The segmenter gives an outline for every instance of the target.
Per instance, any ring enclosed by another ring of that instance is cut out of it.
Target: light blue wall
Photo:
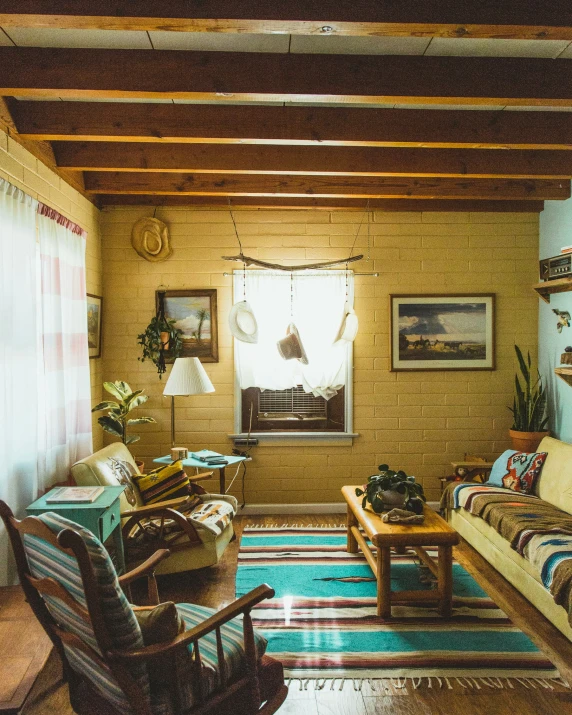
[[[572,292],[553,295],[549,304],[539,299],[539,369],[549,389],[549,413],[551,417],[550,429],[555,437],[572,443],[572,387],[554,374],[554,368],[560,366],[560,356],[567,345],[572,345],[572,328],[563,328],[562,333],[558,333],[556,328],[557,316],[552,312],[552,308],[569,311],[572,315]],[[546,201],[544,210],[540,215],[540,244],[539,257],[544,258],[558,255],[563,246],[572,245],[572,199],[565,201]]]

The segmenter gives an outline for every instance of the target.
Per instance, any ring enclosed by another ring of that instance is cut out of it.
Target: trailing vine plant
[[[148,359],[156,365],[160,380],[166,371],[166,365],[165,358],[167,354],[174,359],[180,356],[183,344],[182,339],[182,331],[175,327],[175,320],[167,320],[164,308],[164,291],[159,296],[159,308],[157,313],[151,320],[144,332],[138,335],[138,343],[142,348],[142,355],[137,359],[143,362]]]

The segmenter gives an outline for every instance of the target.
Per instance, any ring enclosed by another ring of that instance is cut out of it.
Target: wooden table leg
[[[377,551],[377,616],[386,619],[391,619],[391,588],[390,573],[391,557],[390,548],[378,546]]]
[[[220,494],[224,495],[226,493],[225,478],[225,467],[223,466],[219,468],[219,482]]]
[[[452,546],[438,546],[438,587],[440,595],[439,612],[442,617],[446,618],[450,618],[452,614]]]
[[[359,548],[356,540],[352,532],[352,526],[357,526],[358,522],[350,507],[348,504],[347,513],[347,553],[358,553]]]

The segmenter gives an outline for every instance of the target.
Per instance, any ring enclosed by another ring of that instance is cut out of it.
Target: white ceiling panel
[[[258,102],[252,101],[254,102],[239,101],[227,100],[223,102],[219,101],[199,100],[194,100],[174,99],[173,104],[184,104],[207,105],[228,106],[226,105],[237,106],[283,106],[284,102],[282,100],[263,102],[265,101]]]
[[[181,32],[153,31],[149,33],[154,48],[160,50],[185,50],[208,51],[283,53],[288,52],[289,36],[284,34],[252,34],[246,33],[242,34],[207,32]]]
[[[567,40],[561,41],[549,40],[517,40],[495,39],[479,39],[433,38],[430,43],[425,54],[429,56],[463,56],[486,57],[520,57],[543,58],[554,58],[560,55],[569,44]]]
[[[58,29],[48,28],[26,28],[10,27],[5,31],[17,46],[37,47],[72,48],[132,49],[153,49],[146,32],[132,31],[97,30]]]
[[[11,40],[8,35],[7,36],[3,29],[4,28],[0,28],[0,46],[13,46],[14,43]]]
[[[505,107],[494,105],[468,105],[462,104],[458,105],[454,104],[395,104],[393,108],[400,109],[438,110],[442,111],[445,110],[453,110],[457,111],[461,110],[465,111],[486,111],[501,110]]]
[[[503,109],[506,111],[522,111],[557,112],[572,112],[572,107],[558,106],[507,106]]]
[[[322,54],[347,54],[370,55],[423,55],[430,40],[426,38],[407,37],[341,36],[330,35],[326,36],[315,36],[293,35],[291,39],[290,52],[295,53]]]

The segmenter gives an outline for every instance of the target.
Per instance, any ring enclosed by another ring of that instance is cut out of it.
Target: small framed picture
[[[87,324],[88,340],[89,358],[99,358],[101,355],[102,307],[103,297],[91,294],[87,294]]]
[[[218,353],[217,296],[217,289],[204,289],[192,290],[182,289],[161,291],[164,295],[164,304],[165,316],[167,320],[175,320],[175,327],[183,331],[182,340],[183,345],[180,357],[198,357],[203,363],[219,362]],[[156,291],[156,306],[159,311],[159,291]],[[171,364],[175,360],[166,355],[166,362]]]
[[[391,371],[424,370],[495,370],[494,294],[470,294],[450,295],[390,295]]]

